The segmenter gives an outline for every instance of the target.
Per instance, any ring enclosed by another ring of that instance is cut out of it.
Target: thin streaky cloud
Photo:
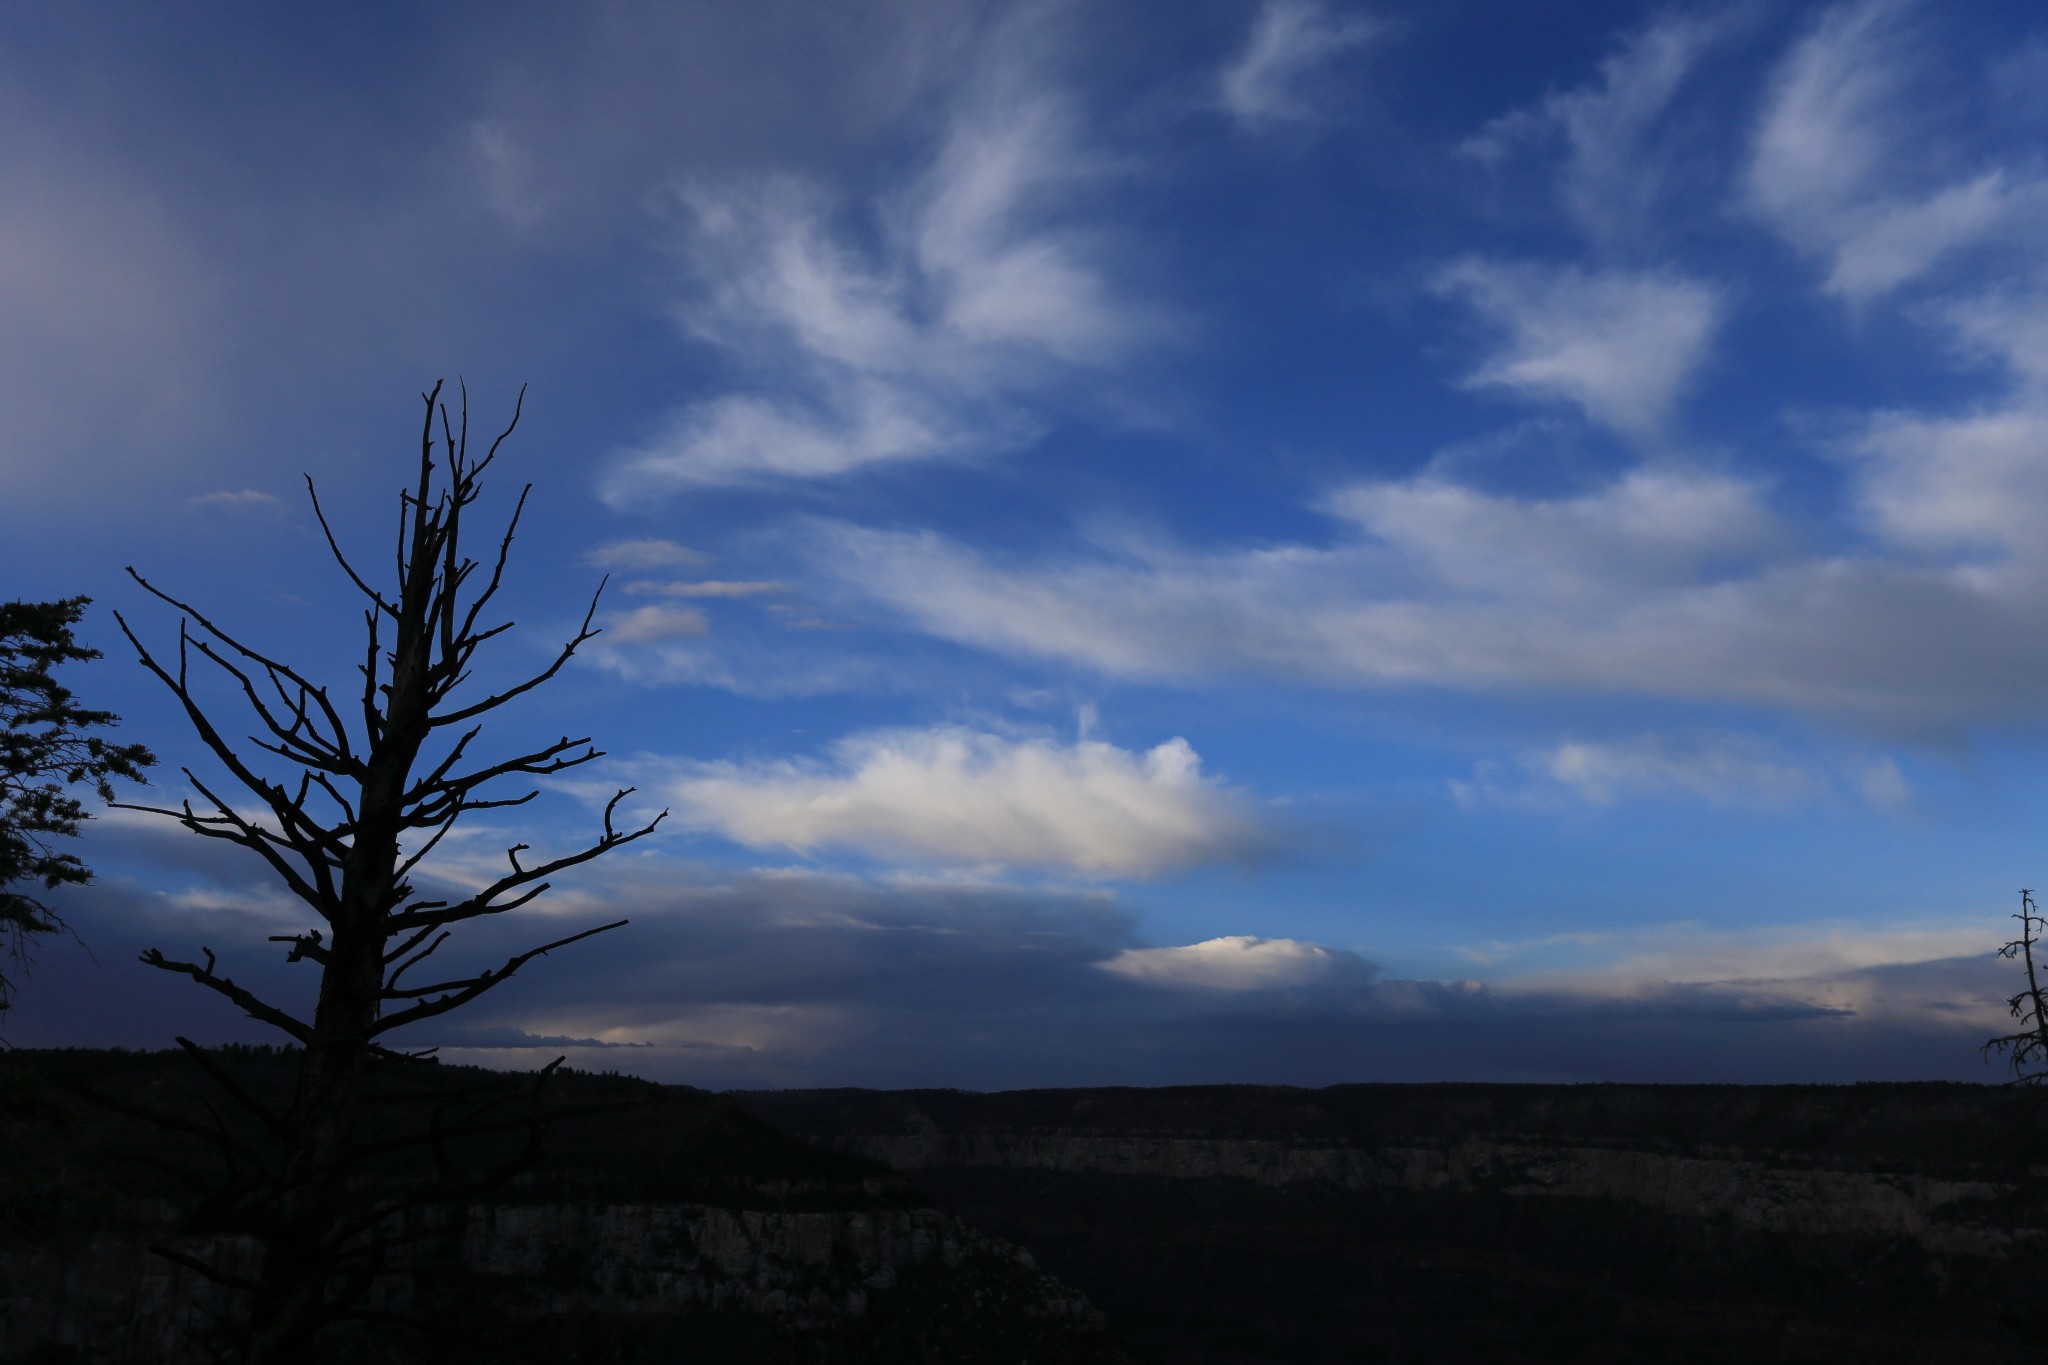
[[[1496,166],[1556,135],[1565,140],[1566,159],[1557,172],[1556,194],[1567,211],[1597,240],[1629,242],[1654,230],[1671,170],[1655,144],[1655,135],[1683,86],[1708,54],[1737,29],[1733,10],[1717,14],[1663,13],[1622,38],[1616,51],[1601,62],[1597,80],[1546,96],[1541,103],[1497,117],[1461,145],[1459,152]]]
[[[1218,76],[1220,106],[1243,125],[1256,130],[1282,124],[1320,121],[1327,117],[1331,101],[1314,79],[1340,58],[1374,44],[1389,33],[1393,25],[1379,17],[1355,10],[1340,14],[1319,0],[1264,0],[1243,48]]]
[[[1571,740],[1524,755],[1511,770],[1498,762],[1483,763],[1471,779],[1449,783],[1454,797],[1467,808],[1493,806],[1541,810],[1572,803],[1608,808],[1618,803],[1677,798],[1724,809],[1783,810],[1830,799],[1836,787],[1826,774],[1754,737],[1740,735],[1672,736],[1652,734],[1621,740]],[[1887,769],[1901,789],[1883,803],[1896,806],[1908,797],[1896,768]],[[1870,773],[1867,769],[1853,775],[1857,786]]]
[[[1720,290],[1707,282],[1661,271],[1589,270],[1469,258],[1443,269],[1436,282],[1439,291],[1467,302],[1501,337],[1501,342],[1464,381],[1469,387],[1503,391],[1534,399],[1566,402],[1631,442],[1654,443],[1662,436],[1674,409],[1711,353],[1712,340],[1727,310]]]
[[[592,548],[584,556],[585,562],[600,569],[645,572],[667,568],[699,567],[709,562],[712,556],[667,539],[657,538],[641,538],[610,541]]]
[[[838,527],[821,535],[819,569],[929,634],[1016,657],[1061,660],[1110,676],[1200,685],[1261,679],[1338,688],[1449,686],[1485,693],[1625,695],[1746,704],[1921,736],[2044,713],[2037,677],[2048,664],[2048,646],[2029,625],[2048,605],[2048,586],[2039,575],[1881,555],[1835,556],[1758,544],[1768,510],[1741,508],[1710,484],[1700,491],[1711,511],[1690,574],[1631,573],[1619,557],[1614,577],[1586,573],[1574,507],[1474,493],[1466,499],[1504,527],[1496,565],[1486,543],[1468,545],[1472,564],[1426,550],[1430,540],[1391,522],[1392,544],[1362,538],[1237,550],[1155,549],[1148,557],[1064,556],[1015,565],[938,536]],[[1436,515],[1430,483],[1357,500],[1369,519],[1377,506]],[[1615,551],[1654,569],[1658,553],[1622,540]],[[1592,503],[1627,497],[1613,486],[1583,496]],[[1732,537],[1713,555],[1715,525]],[[1443,504],[1461,519],[1471,511],[1452,498]]]
[[[613,645],[642,645],[674,640],[698,639],[710,634],[710,625],[704,613],[695,609],[678,608],[659,604],[649,604],[612,619],[604,626],[604,632]]]
[[[186,498],[184,505],[189,509],[274,513],[282,510],[283,504],[273,494],[253,489],[219,490]]]
[[[684,582],[668,582],[642,580],[628,583],[623,590],[632,595],[692,599],[743,599],[787,593],[790,589],[788,584],[771,580],[711,580]]]

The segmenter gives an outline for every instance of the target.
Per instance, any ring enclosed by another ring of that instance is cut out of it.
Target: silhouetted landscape
[[[415,1213],[409,1249],[373,1302],[389,1319],[336,1332],[335,1360],[429,1359],[450,1331],[506,1360],[1072,1361],[1251,1362],[1424,1361],[2028,1361],[2040,1358],[2038,1330],[2025,1317],[2040,1270],[2042,1203],[2029,1169],[2044,1117],[2028,1092],[1938,1083],[1847,1086],[1355,1085],[1314,1090],[1244,1086],[972,1092],[830,1090],[716,1093],[576,1072],[560,1079],[564,1102],[620,1107],[561,1121],[532,1171],[487,1200]],[[11,1054],[0,1359],[38,1362],[201,1359],[208,1314],[226,1301],[148,1250],[182,1195],[167,1170],[209,1156],[75,1097],[69,1085],[175,1105],[193,1073],[178,1054],[26,1050]],[[248,1048],[216,1055],[254,1087],[288,1075],[284,1053]],[[433,1066],[434,1082],[456,1090],[486,1074]]]

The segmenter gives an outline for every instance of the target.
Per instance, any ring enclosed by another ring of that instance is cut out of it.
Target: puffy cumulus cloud
[[[640,645],[666,641],[702,638],[710,633],[709,622],[702,611],[650,603],[613,619],[603,630],[613,644]]]
[[[1957,176],[1944,163],[1937,172],[1921,173],[1924,156],[1910,124],[1913,55],[1923,47],[1915,36],[1914,6],[1904,0],[1860,0],[1831,7],[1782,62],[1758,125],[1744,187],[1749,208],[1797,247],[1823,262],[1826,290],[1851,301],[1877,298],[1921,277],[1961,251],[1989,242],[2013,240],[2030,230],[2048,200],[2048,180],[2014,167],[1991,165]]]
[[[758,848],[847,849],[891,860],[958,865],[1025,866],[1137,877],[1250,855],[1270,838],[1247,799],[1203,774],[1195,750],[1178,737],[1142,753],[1087,739],[1068,745],[1045,739],[1017,739],[956,727],[876,732],[841,741],[827,762],[699,763],[660,783],[680,822]]]
[[[1318,0],[1266,0],[1256,15],[1244,47],[1220,73],[1217,88],[1222,108],[1240,123],[1258,130],[1279,124],[1318,120],[1323,117],[1313,78],[1344,55],[1368,46],[1388,35],[1392,25],[1382,18],[1355,11],[1339,14]]]
[[[756,387],[683,406],[652,439],[621,457],[603,485],[613,503],[693,485],[836,476],[884,462],[985,454],[1015,448],[1036,436],[1032,402],[1053,397],[1071,377],[1111,372],[1154,330],[1143,310],[1120,298],[1108,281],[1100,236],[1083,226],[1075,206],[1106,164],[1085,148],[1076,107],[1043,76],[1048,40],[1041,12],[1027,7],[991,33],[922,173],[872,201],[863,232],[846,232],[841,204],[823,188],[788,178],[683,192],[685,256],[705,296],[688,308],[689,329],[752,366]]]
[[[1537,106],[1517,110],[1490,122],[1459,148],[1466,155],[1495,166],[1525,147],[1561,136],[1567,154],[1557,179],[1557,194],[1567,211],[1594,237],[1609,241],[1633,239],[1651,228],[1664,189],[1667,169],[1653,138],[1683,84],[1710,50],[1732,32],[1732,16],[1666,12],[1623,37],[1617,50],[1602,62],[1596,82],[1550,94]]]
[[[1719,290],[1706,283],[1663,272],[1590,270],[1468,259],[1445,269],[1437,279],[1439,290],[1465,300],[1502,335],[1501,344],[1466,379],[1468,387],[1501,389],[1535,399],[1568,402],[1628,439],[1645,442],[1658,437],[1674,405],[1705,359],[1725,309]]]
[[[1292,939],[1265,939],[1249,935],[1233,935],[1182,946],[1127,949],[1098,965],[1101,969],[1148,985],[1208,991],[1232,992],[1323,987],[1336,983],[1360,985],[1377,975],[1379,967],[1352,953]]]

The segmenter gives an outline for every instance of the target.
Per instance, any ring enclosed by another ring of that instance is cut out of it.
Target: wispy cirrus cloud
[[[1743,191],[1750,209],[1798,248],[1822,262],[1825,289],[1853,303],[1878,298],[1922,277],[1960,252],[2027,233],[2048,201],[2048,182],[2030,169],[1994,162],[1958,172],[1951,158],[1927,153],[1928,130],[1913,125],[1917,102],[1910,97],[1921,18],[1909,0],[1859,0],[1830,8],[1781,63],[1757,128]]]
[[[1727,310],[1720,291],[1711,284],[1664,271],[1591,270],[1469,258],[1445,268],[1436,279],[1439,291],[1467,302],[1501,337],[1500,343],[1465,380],[1467,387],[1502,390],[1528,398],[1569,403],[1630,441],[1653,442],[1660,437],[1673,408],[1709,354],[1713,336]]]
[[[586,563],[601,569],[646,572],[679,567],[698,567],[710,561],[709,555],[664,538],[639,538],[608,541],[587,551],[584,557]]]
[[[1243,126],[1259,131],[1286,124],[1320,121],[1327,117],[1327,92],[1318,89],[1316,78],[1342,57],[1384,39],[1393,29],[1389,20],[1353,9],[1340,12],[1319,0],[1264,0],[1242,48],[1217,77],[1220,106]]]
[[[620,456],[603,485],[613,503],[698,485],[835,477],[883,463],[990,455],[1026,445],[1042,428],[1038,403],[1053,402],[1073,376],[1111,373],[1155,332],[1155,318],[1119,290],[1103,261],[1104,240],[1085,215],[1086,192],[1111,165],[1088,145],[1079,106],[1047,75],[1052,41],[1042,12],[1027,7],[991,32],[921,171],[848,212],[845,202],[823,186],[788,177],[684,189],[683,256],[703,295],[688,311],[688,330],[737,357],[753,382],[741,390],[681,406],[653,438]]]
[[[1737,28],[1733,11],[1716,14],[1665,12],[1623,36],[1592,82],[1548,95],[1538,104],[1495,118],[1459,147],[1463,154],[1496,166],[1522,151],[1560,137],[1565,147],[1565,161],[1557,174],[1556,195],[1583,230],[1602,242],[1626,242],[1655,231],[1671,168],[1656,146],[1657,135],[1678,93],[1703,60]]]
[[[776,595],[789,591],[789,584],[771,580],[744,580],[656,581],[641,580],[628,583],[624,590],[631,595],[692,599],[744,599]]]
[[[273,517],[283,512],[283,504],[271,493],[253,489],[233,489],[215,491],[186,498],[184,505],[188,510],[217,511],[236,513],[254,513]]]
[[[1756,736],[1726,732],[1682,735],[1647,734],[1621,739],[1574,739],[1524,754],[1514,763],[1482,762],[1471,779],[1450,782],[1451,792],[1461,805],[1544,809],[1572,803],[1601,807],[1627,802],[1678,799],[1726,809],[1777,810],[1834,799],[1844,792],[1883,808],[1897,808],[1911,799],[1905,780],[1888,757],[1864,757],[1837,773],[1809,758],[1794,755]]]

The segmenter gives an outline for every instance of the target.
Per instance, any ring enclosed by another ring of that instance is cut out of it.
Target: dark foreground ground
[[[630,1102],[558,1128],[536,1170],[486,1201],[426,1212],[423,1235],[387,1287],[385,1305],[432,1330],[340,1334],[331,1363],[424,1361],[1051,1362],[1769,1362],[2032,1362],[2048,1360],[2048,1331],[2030,1319],[2048,1276],[2041,1181],[2048,1172],[2048,1115],[2030,1094],[1953,1084],[1808,1087],[1363,1085],[1311,1090],[1232,1086],[999,1093],[806,1091],[720,1095],[588,1073],[564,1077],[563,1098]],[[176,1106],[195,1093],[192,1063],[170,1054],[43,1052],[0,1057],[0,1363],[205,1360],[200,1328],[232,1311],[146,1249],[172,1229],[181,1193],[170,1172],[205,1156],[69,1097],[71,1082]],[[253,1088],[283,1084],[288,1057],[221,1053]],[[452,1066],[435,1072],[453,1087],[489,1076]]]
[[[939,1203],[975,1226],[1030,1247],[1047,1270],[1087,1295],[1140,1351],[1160,1361],[1240,1365],[1262,1362],[1665,1361],[1943,1362],[2048,1360],[2048,1335],[2026,1320],[2042,1297],[2041,1201],[2028,1167],[2048,1159],[2036,1097],[1994,1088],[1934,1084],[1818,1087],[1366,1085],[1313,1090],[1217,1087],[1003,1093],[816,1091],[738,1095],[750,1113],[826,1147],[891,1159]]]

